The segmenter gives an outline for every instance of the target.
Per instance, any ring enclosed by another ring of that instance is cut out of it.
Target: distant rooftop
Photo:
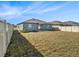
[[[67,21],[63,22],[59,21],[48,22],[41,20],[33,18],[30,19],[25,21],[18,24],[16,25],[27,23],[31,23],[44,24],[50,24],[55,25],[68,26],[79,26],[79,23],[71,21]]]
[[[18,24],[29,23],[33,23],[44,24],[48,24],[48,22],[37,19],[33,18],[31,19],[30,19],[20,23]]]

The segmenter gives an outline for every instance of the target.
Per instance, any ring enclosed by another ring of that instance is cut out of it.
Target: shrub
[[[30,31],[25,30],[21,30],[22,33],[28,33]]]

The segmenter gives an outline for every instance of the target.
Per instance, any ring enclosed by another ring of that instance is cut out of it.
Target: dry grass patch
[[[21,33],[36,49],[44,56],[79,56],[79,33],[66,32],[56,31],[46,31],[44,32],[37,32],[25,33]]]

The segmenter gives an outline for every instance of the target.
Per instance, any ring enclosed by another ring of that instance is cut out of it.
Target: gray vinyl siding
[[[40,30],[52,30],[52,25],[48,24],[41,24],[40,26]]]
[[[32,23],[34,24],[30,24],[32,26],[28,26],[30,25],[28,24],[24,24],[24,30],[33,31],[38,31],[38,24]]]
[[[25,23],[27,24],[22,24],[18,25],[19,29],[22,30],[34,31],[45,30],[52,30],[52,25],[50,24],[43,24],[33,23]],[[30,24],[31,26],[28,25]]]

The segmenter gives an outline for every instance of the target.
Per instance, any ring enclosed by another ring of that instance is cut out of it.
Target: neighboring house
[[[38,23],[28,22],[24,22],[19,24],[18,23],[18,27],[20,30],[24,30],[33,31],[38,31],[38,26],[39,24]]]
[[[34,31],[45,30],[52,30],[52,25],[44,21],[32,18],[33,19],[30,19],[21,23],[17,24],[19,29],[22,30]]]
[[[41,31],[42,30],[52,30],[52,24],[46,23],[42,24],[39,25]]]
[[[63,22],[59,21],[52,21],[54,22],[48,22],[53,25],[52,26],[53,30],[61,30],[61,26],[63,25]]]
[[[18,27],[20,30],[28,30],[28,31],[39,31],[42,30],[42,31],[45,31],[45,30],[55,30],[56,31],[57,30],[57,31],[72,31],[72,28],[73,28],[73,30],[75,30],[75,31],[79,31],[77,30],[79,28],[79,23],[76,22],[73,22],[73,21],[66,21],[66,22],[61,22],[61,21],[45,22],[46,21],[38,20],[38,19],[34,19],[33,17],[32,19],[23,22],[18,24]],[[76,28],[77,28],[77,29]]]

